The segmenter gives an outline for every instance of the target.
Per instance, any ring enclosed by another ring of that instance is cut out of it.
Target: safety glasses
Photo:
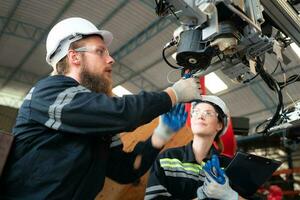
[[[102,47],[90,46],[83,46],[85,47],[81,47],[74,49],[74,51],[79,52],[90,52],[96,54],[102,58],[108,56],[110,56],[110,54],[107,48]]]

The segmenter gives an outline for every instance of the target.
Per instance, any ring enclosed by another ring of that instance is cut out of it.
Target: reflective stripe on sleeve
[[[112,140],[112,143],[110,144],[110,148],[118,146],[122,144],[122,142],[120,138],[120,135],[118,134],[114,136],[113,136],[111,140]]]
[[[76,94],[86,92],[91,92],[88,89],[80,85],[76,87],[72,87],[65,90],[58,95],[54,103],[50,106],[48,111],[49,117],[48,121],[45,124],[47,127],[52,128],[56,130],[62,125],[61,119],[62,115],[62,111],[63,107],[70,103]]]
[[[205,162],[202,162],[201,165],[193,163],[184,163],[177,159],[163,158],[161,159],[160,160],[160,164],[163,169],[164,169],[166,177],[167,176],[177,177],[190,178],[196,180],[204,180],[204,177],[202,172],[202,168],[205,164]]]
[[[154,185],[156,186],[147,187],[146,190],[144,200],[149,200],[154,198],[158,196],[165,196],[169,197],[172,195],[166,191],[168,190],[163,186],[161,185]]]
[[[35,87],[31,88],[31,89],[24,99],[25,100],[31,100],[33,91],[34,91]]]

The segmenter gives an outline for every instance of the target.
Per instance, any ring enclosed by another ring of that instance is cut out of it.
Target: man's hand
[[[161,145],[164,145],[169,139],[172,135],[184,126],[187,118],[187,112],[185,112],[185,105],[183,104],[178,104],[172,108],[169,112],[164,114],[159,117],[159,123],[157,127],[155,129],[152,138],[153,136],[156,140],[160,140],[163,144]],[[155,143],[154,146],[156,146]]]
[[[200,87],[199,78],[197,78],[191,77],[193,78],[181,79],[174,83],[174,85],[166,89],[166,91],[171,97],[170,92],[170,90],[174,93],[175,99],[173,102],[178,103],[187,102],[191,101],[195,99],[200,99],[201,97],[200,92]]]

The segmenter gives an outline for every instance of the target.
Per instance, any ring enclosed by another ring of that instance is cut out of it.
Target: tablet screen
[[[238,152],[225,170],[226,174],[230,180],[230,184],[236,192],[238,192],[241,196],[245,197],[249,197],[253,195],[261,185],[265,183],[272,175],[275,170],[281,165],[281,162],[274,160],[246,153]]]

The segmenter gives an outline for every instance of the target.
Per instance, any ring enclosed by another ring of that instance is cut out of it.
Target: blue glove
[[[184,126],[187,118],[187,112],[185,112],[185,105],[183,104],[178,104],[172,108],[169,112],[164,114],[160,116],[159,121],[159,125],[155,128],[154,133],[155,134],[162,138],[167,140],[168,139],[176,132]]]
[[[207,161],[204,167],[203,168],[210,176],[212,178],[217,182],[221,184],[224,184],[225,182],[225,175],[224,171],[220,166],[219,160],[217,155],[213,155],[211,160]]]
[[[187,117],[187,112],[185,112],[185,105],[182,103],[180,103],[173,107],[169,112],[162,115],[162,122],[170,129],[174,132],[176,132],[182,128],[185,124]]]
[[[207,161],[207,162],[203,168],[206,177],[203,186],[199,187],[197,191],[198,200],[199,199],[212,198],[216,199],[225,200],[238,200],[238,193],[236,192],[230,187],[228,178],[225,173],[223,169],[220,166],[218,157],[215,155],[213,155],[211,160]]]

